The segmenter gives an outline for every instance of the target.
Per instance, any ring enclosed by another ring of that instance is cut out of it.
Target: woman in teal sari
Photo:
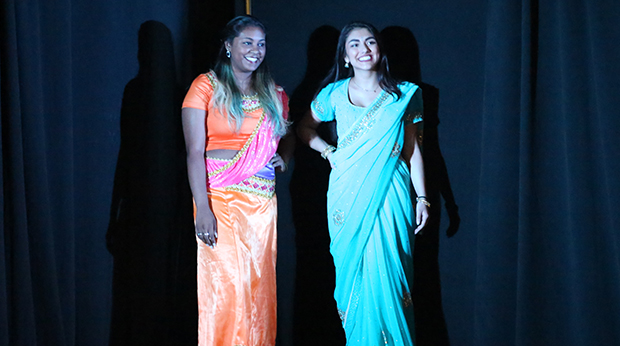
[[[413,273],[413,236],[427,224],[429,205],[425,197],[424,174],[418,127],[422,119],[422,105],[421,90],[412,83],[398,83],[390,77],[386,57],[382,52],[382,46],[378,31],[369,23],[355,22],[346,26],[341,32],[334,66],[324,85],[312,103],[311,110],[298,126],[298,136],[329,161],[332,167],[328,193],[328,215],[331,240],[330,249],[336,269],[336,286],[334,294],[347,339],[347,345],[413,345],[414,336],[413,311],[411,292]],[[315,130],[319,123],[336,119],[337,124],[338,142],[337,148],[329,145],[317,135]],[[417,194],[415,208],[412,202],[411,184]]]

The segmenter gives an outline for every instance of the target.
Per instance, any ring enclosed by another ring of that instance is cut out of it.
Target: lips
[[[255,57],[251,57],[245,56],[244,58],[251,63],[256,63],[260,61],[260,58]]]
[[[371,60],[372,59],[371,56],[367,55],[365,56],[363,56],[358,59],[358,61],[362,62],[366,62]]]

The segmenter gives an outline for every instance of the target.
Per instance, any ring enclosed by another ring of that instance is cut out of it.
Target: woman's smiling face
[[[231,63],[233,70],[243,73],[252,72],[257,69],[264,59],[266,48],[265,33],[259,27],[247,27],[236,37],[235,37],[231,43],[227,43],[226,47],[230,54]]]
[[[354,68],[358,70],[375,70],[376,67],[380,59],[380,51],[375,37],[367,28],[359,28],[351,31],[346,39],[345,58],[345,62],[347,62]]]

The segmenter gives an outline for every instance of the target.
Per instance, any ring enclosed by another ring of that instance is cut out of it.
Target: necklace
[[[355,80],[355,79],[352,78],[352,80],[356,86],[357,85],[360,88],[366,92],[371,92],[375,93],[376,92],[379,85],[378,85],[373,89],[375,90],[372,90],[366,89],[359,85]]]

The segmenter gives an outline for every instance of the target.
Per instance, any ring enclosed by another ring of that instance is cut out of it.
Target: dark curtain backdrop
[[[253,0],[253,11],[269,28],[269,62],[276,80],[302,107],[317,77],[307,73],[316,54],[307,51],[312,33],[326,25],[337,28],[354,19],[368,20],[391,35],[403,77],[421,83],[428,99],[427,173],[434,199],[435,224],[416,241],[416,312],[419,345],[620,345],[620,118],[620,2],[609,0],[560,0],[403,2],[398,0],[317,1]],[[206,70],[213,56],[217,30],[240,9],[240,1],[34,1],[4,0],[0,5],[1,212],[0,265],[0,345],[94,345],[123,344],[109,335],[132,335],[138,341],[159,336],[152,344],[192,344],[196,311],[191,310],[193,265],[187,239],[186,193],[174,105],[196,74]],[[304,218],[292,214],[288,182],[290,175],[279,177],[280,214],[279,301],[279,345],[293,345],[300,331],[317,330],[325,345],[341,343],[342,337],[329,323],[339,323],[330,316],[304,315],[314,296],[303,287],[318,287],[316,303],[330,296],[330,273],[316,275],[307,254],[319,248],[324,261],[326,237],[300,237],[292,223]],[[154,53],[165,57],[166,73],[150,73],[138,59],[140,27],[146,23],[156,24]],[[118,256],[109,229],[118,226],[132,236],[131,251]],[[167,303],[125,299],[140,293],[140,286],[150,290],[152,300],[162,294]],[[123,196],[140,196],[139,210],[127,217]],[[129,329],[112,316],[125,308],[133,312]],[[161,107],[145,111],[139,105],[152,101]],[[329,28],[319,47],[330,48]],[[139,222],[141,212],[159,217]],[[161,188],[141,190],[149,181]],[[141,118],[146,127],[132,131]],[[324,177],[314,176],[316,182],[325,184]]]

